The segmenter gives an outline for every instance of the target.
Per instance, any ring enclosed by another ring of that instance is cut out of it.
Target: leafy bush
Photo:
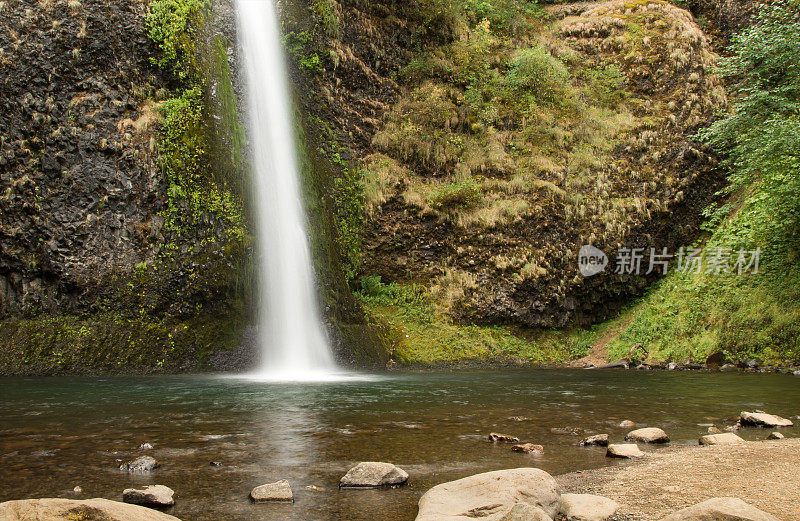
[[[439,186],[433,190],[429,197],[429,205],[436,209],[474,208],[480,205],[483,198],[480,185],[472,178],[468,178],[454,183],[444,184]]]
[[[527,92],[539,99],[549,101],[554,101],[563,96],[570,83],[570,75],[563,63],[554,57],[541,46],[537,46],[519,51],[511,60],[507,80],[511,88],[519,92]]]
[[[209,0],[155,0],[149,4],[146,23],[149,38],[159,47],[160,55],[152,61],[162,68],[174,67],[181,77],[185,77],[187,66],[186,60],[192,60],[191,47],[192,49],[191,39],[187,32],[190,27],[192,18],[198,16],[201,10],[209,6]]]

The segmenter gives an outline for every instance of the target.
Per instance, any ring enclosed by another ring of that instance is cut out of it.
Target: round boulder
[[[661,521],[701,521],[712,520],[741,521],[780,521],[777,517],[759,510],[739,499],[735,498],[714,498],[674,513],[662,519]]]
[[[632,458],[637,458],[644,457],[645,453],[639,449],[639,447],[635,444],[612,444],[608,446],[606,457],[623,459]]]
[[[603,446],[607,447],[609,444],[609,434],[597,434],[583,439],[580,443],[581,446]]]
[[[699,445],[726,445],[742,443],[746,441],[731,431],[725,433],[717,434],[713,434],[702,436],[699,440]]]
[[[174,505],[174,491],[168,487],[161,485],[152,485],[142,489],[125,489],[123,492],[123,501],[127,503],[145,506],[156,507],[168,507]]]
[[[742,411],[740,417],[739,422],[744,426],[775,427],[789,427],[793,426],[793,421],[774,415],[766,413],[762,411],[750,412]]]
[[[424,494],[419,502],[419,511],[416,521],[474,521],[477,517],[484,521],[493,521],[527,519],[518,517],[524,514],[523,510],[536,511],[525,507],[534,507],[541,510],[548,518],[553,519],[559,510],[560,502],[560,491],[557,483],[546,471],[534,468],[519,468],[484,473],[437,485]]]
[[[285,480],[281,480],[276,482],[263,485],[254,488],[250,494],[250,499],[254,502],[258,503],[277,502],[293,502],[293,493],[289,482]]]
[[[618,503],[610,499],[596,495],[586,494],[561,494],[560,513],[567,521],[606,521],[614,515],[619,507]]]
[[[120,469],[133,473],[146,473],[151,471],[160,466],[160,463],[151,456],[140,456],[132,461],[120,466]]]
[[[105,499],[72,500],[62,499],[30,499],[28,500],[10,501],[0,504],[0,518],[4,521],[60,521],[74,519],[113,521],[181,521],[177,518],[149,508]]]
[[[625,440],[637,442],[658,444],[663,443],[667,443],[671,440],[668,435],[661,428],[649,427],[635,430],[630,432],[625,436]]]
[[[339,486],[343,488],[374,488],[388,486],[399,486],[405,483],[408,479],[408,474],[403,470],[390,463],[376,462],[362,462],[349,470],[344,477],[341,478]]]

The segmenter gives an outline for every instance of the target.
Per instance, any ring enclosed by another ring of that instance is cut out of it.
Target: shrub
[[[564,64],[549,53],[542,46],[537,46],[517,52],[510,62],[510,68],[507,75],[507,80],[512,89],[521,92],[532,93],[536,98],[547,101],[555,101],[566,94],[570,80],[570,75]]]
[[[429,196],[429,205],[434,208],[440,210],[462,208],[471,208],[479,206],[483,199],[480,185],[471,177],[460,181],[441,185],[434,189]]]

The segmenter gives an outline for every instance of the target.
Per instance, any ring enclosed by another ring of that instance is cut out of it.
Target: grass
[[[362,277],[362,289],[357,295],[368,314],[386,324],[392,332],[392,358],[401,365],[428,367],[479,364],[505,364],[524,365],[559,364],[583,356],[596,338],[599,332],[578,330],[566,331],[547,330],[535,333],[522,334],[508,326],[457,325],[451,322],[438,303],[440,299],[461,291],[476,281],[464,279],[464,273],[452,270],[447,272],[431,292],[419,285],[383,284],[377,276]]]

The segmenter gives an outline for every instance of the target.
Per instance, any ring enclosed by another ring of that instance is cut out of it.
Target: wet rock
[[[581,446],[603,446],[607,447],[609,443],[609,434],[597,434],[583,439],[580,443]]]
[[[623,428],[634,428],[637,426],[636,425],[633,421],[629,420],[622,420],[618,425],[618,427]]]
[[[612,444],[608,446],[606,457],[625,459],[628,458],[637,458],[644,457],[645,453],[640,450],[636,444]]]
[[[220,467],[224,464],[222,462],[216,461],[211,461],[210,464],[210,466],[216,467]]]
[[[699,445],[725,445],[743,443],[745,440],[730,431],[726,433],[705,435],[699,438]]]
[[[662,519],[661,521],[697,521],[714,520],[747,521],[780,521],[776,517],[757,509],[741,500],[736,498],[714,498],[674,513]]]
[[[774,415],[766,413],[762,411],[748,412],[743,411],[740,416],[739,422],[744,426],[775,427],[789,427],[793,426],[793,421]]]
[[[625,437],[625,441],[630,441],[656,444],[667,443],[671,440],[668,435],[662,429],[653,427],[643,428],[629,432]]]
[[[59,499],[28,499],[30,500],[10,501],[0,504],[0,518],[4,521],[47,521],[75,519],[114,521],[181,521],[177,518],[142,506],[103,499],[75,500]]]
[[[667,370],[670,371],[675,371],[677,368],[678,370],[678,364],[674,362],[670,362],[667,366]]]
[[[735,424],[725,427],[724,431],[729,432],[736,432],[740,430],[741,428],[741,424],[737,421]]]
[[[152,485],[142,489],[125,489],[123,492],[123,501],[127,503],[145,506],[158,507],[168,507],[174,505],[174,491],[168,487],[161,485]]]
[[[151,450],[153,449],[153,445],[149,443],[144,443],[139,446],[139,450]]]
[[[156,468],[160,467],[160,463],[150,456],[140,456],[133,460],[120,466],[120,469],[133,473],[143,473],[150,472]]]
[[[423,495],[419,502],[419,513],[415,521],[473,521],[477,518],[487,521],[516,520],[526,511],[531,511],[523,506],[537,507],[549,518],[554,518],[558,511],[560,503],[559,487],[555,480],[544,470],[532,468],[520,468],[483,473],[435,486]]]
[[[289,482],[285,480],[281,480],[276,482],[263,485],[254,488],[251,492],[249,498],[256,503],[277,502],[294,502],[293,493]]]
[[[720,371],[725,372],[733,372],[738,371],[738,369],[735,365],[731,364],[725,364],[720,367]]]
[[[496,443],[518,443],[520,440],[516,437],[504,434],[496,433],[490,433],[487,438],[489,442],[490,441]]]
[[[514,445],[511,448],[512,451],[517,452],[531,454],[544,454],[544,446],[531,443],[522,444]]]
[[[75,486],[73,489],[73,493],[77,495],[79,495],[83,493],[82,487],[78,486]]]
[[[792,374],[795,376],[800,376],[800,370],[796,370],[795,372],[794,370]]]
[[[785,437],[782,433],[778,432],[773,432],[766,438],[769,440],[780,440],[785,438]]]
[[[724,352],[718,351],[708,356],[705,363],[709,369],[717,369],[725,365],[727,361],[727,358]]]
[[[368,488],[373,488],[387,486],[398,486],[404,484],[408,479],[408,474],[403,470],[390,463],[376,462],[363,462],[350,469],[340,481],[339,487]]]
[[[523,503],[517,503],[512,507],[510,511],[501,518],[500,521],[552,521],[552,519],[541,509],[535,506]]]
[[[517,422],[520,422],[531,421],[531,419],[527,417],[517,416],[513,416],[509,418],[509,420]]]
[[[715,426],[709,426],[707,430],[708,434],[721,434],[724,432],[721,430]]]
[[[588,494],[562,494],[560,500],[560,514],[568,521],[605,521],[612,517],[620,506],[613,500],[600,496]]]

